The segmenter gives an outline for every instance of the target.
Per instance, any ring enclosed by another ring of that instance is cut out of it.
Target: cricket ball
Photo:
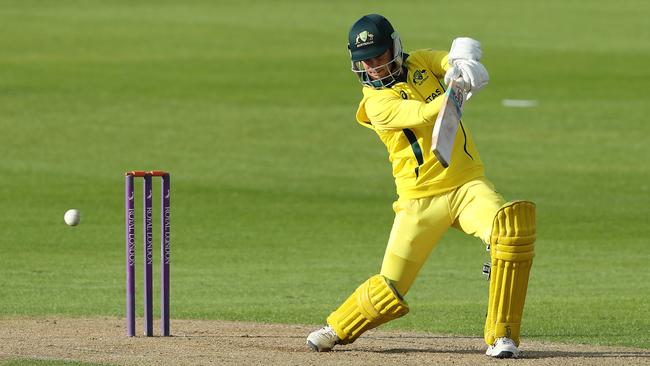
[[[71,209],[67,211],[66,211],[64,215],[64,220],[67,225],[71,226],[75,226],[79,224],[80,220],[80,212],[76,209]]]

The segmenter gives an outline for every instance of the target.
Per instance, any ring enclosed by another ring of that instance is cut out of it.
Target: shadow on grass
[[[593,351],[583,351],[585,352],[577,351],[524,351],[524,357],[527,359],[538,359],[561,358],[635,358],[646,358],[650,359],[650,352],[638,351],[605,351],[601,352]]]

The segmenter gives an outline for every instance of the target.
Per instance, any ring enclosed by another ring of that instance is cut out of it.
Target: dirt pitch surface
[[[594,346],[553,344],[528,341],[521,343],[525,358],[514,360],[495,360],[484,355],[484,346],[481,338],[444,336],[417,332],[370,331],[351,345],[337,347],[333,352],[321,353],[310,352],[305,345],[305,337],[315,326],[266,324],[244,322],[172,320],[172,337],[127,337],[123,318],[53,318],[19,319],[0,319],[0,362],[17,359],[61,360],[123,365],[365,365],[599,365],[650,365],[650,350]],[[138,321],[138,332],[143,328]]]

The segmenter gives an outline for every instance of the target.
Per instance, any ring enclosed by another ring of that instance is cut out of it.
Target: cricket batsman
[[[461,120],[454,142],[451,164],[445,169],[432,151],[432,131],[443,102],[446,85],[453,81],[472,96],[488,84],[489,77],[486,68],[480,63],[482,52],[479,41],[469,38],[455,38],[449,51],[424,49],[405,54],[398,34],[386,18],[377,14],[369,14],[362,17],[351,26],[348,38],[352,69],[361,82],[363,95],[356,114],[357,121],[377,134],[387,148],[398,195],[393,207],[395,217],[379,273],[366,280],[335,310],[327,317],[326,326],[309,334],[306,344],[315,351],[330,351],[334,346],[352,343],[366,331],[409,313],[409,306],[405,298],[431,251],[448,228],[452,227],[479,238],[488,246],[490,254],[488,305],[484,333],[488,356],[499,358],[514,358],[520,355],[519,347],[520,326],[534,252],[535,232],[535,204],[528,201],[505,201],[484,174],[484,168],[470,132]]]

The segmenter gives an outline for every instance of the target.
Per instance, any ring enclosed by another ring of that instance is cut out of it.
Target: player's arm
[[[426,103],[414,100],[404,100],[394,93],[382,93],[382,95],[377,95],[367,99],[365,104],[365,108],[368,118],[374,127],[378,129],[391,130],[397,130],[415,127],[428,124],[433,124],[442,106],[442,102],[443,98],[437,98],[429,103]]]

